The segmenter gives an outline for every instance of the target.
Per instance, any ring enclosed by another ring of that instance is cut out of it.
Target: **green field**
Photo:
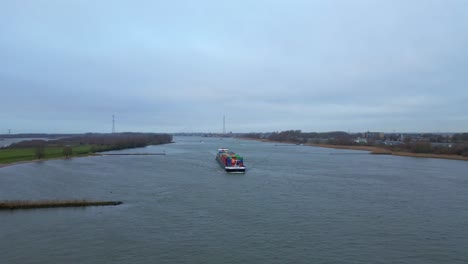
[[[0,149],[0,164],[7,164],[22,161],[36,160],[35,152],[35,148],[13,148],[11,149]],[[45,147],[44,151],[45,155],[44,159],[58,158],[65,157],[63,153],[63,147]],[[79,146],[72,146],[72,152],[73,152],[72,156],[76,156],[90,154],[92,153],[92,145],[81,145]]]
[[[0,148],[0,165],[24,161],[41,160],[89,155],[98,152],[143,147],[150,145],[156,145],[170,143],[172,142],[172,136],[168,134],[142,133],[132,133],[116,133],[108,134],[90,133],[61,138],[62,139],[42,140],[27,140],[15,143],[5,148]]]

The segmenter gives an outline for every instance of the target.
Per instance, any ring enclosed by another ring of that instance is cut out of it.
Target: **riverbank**
[[[459,160],[468,161],[468,157],[465,157],[457,155],[434,154],[430,153],[417,153],[397,151],[392,151],[381,147],[369,146],[347,145],[337,145],[325,144],[307,143],[303,146],[310,146],[327,148],[340,149],[367,151],[371,154],[378,155],[389,155],[410,157],[421,158],[431,158],[442,159]],[[278,143],[295,144],[297,143],[291,142],[279,142],[266,139],[261,139],[241,138],[243,139],[260,141],[265,142]]]
[[[172,136],[168,134],[144,133],[125,133],[99,134],[87,133],[63,138],[59,139],[43,140],[34,139],[17,142],[0,149],[0,168],[13,165],[31,162],[38,162],[56,159],[66,159],[74,157],[79,157],[105,155],[103,152],[144,147],[151,145],[167,144],[172,142]],[[119,153],[119,155],[163,155],[166,153],[147,153],[137,154],[131,153],[127,154],[123,153]],[[106,154],[109,155],[117,155],[115,154]]]
[[[8,163],[0,163],[0,168],[2,168],[10,166],[22,164],[29,163],[41,162],[53,160],[68,160],[73,158],[77,158],[93,156],[104,156],[104,155],[96,153],[89,153],[91,154],[75,155],[67,158],[65,157],[48,158],[40,159],[36,159],[19,161]]]
[[[167,154],[165,153],[91,153],[87,154],[73,155],[70,157],[63,157],[49,158],[39,159],[27,160],[19,161],[8,163],[0,163],[0,168],[16,165],[28,163],[43,162],[53,160],[68,160],[73,158],[77,158],[95,156],[93,157],[100,156],[163,156]]]
[[[468,157],[466,157],[455,155],[434,154],[432,153],[417,153],[397,151],[392,151],[384,148],[371,146],[365,146],[341,145],[319,144],[315,144],[309,143],[311,144],[305,144],[303,145],[311,146],[329,148],[342,149],[359,150],[368,151],[372,154],[387,155],[401,156],[421,158],[433,158],[442,159],[461,160],[468,161]]]
[[[98,201],[76,200],[52,200],[34,201],[30,201],[0,201],[0,210],[5,210],[28,209],[48,208],[67,207],[77,207],[98,206],[113,206],[122,204],[124,202],[118,201]]]

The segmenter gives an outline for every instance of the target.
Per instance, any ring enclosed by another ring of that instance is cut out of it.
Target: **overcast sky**
[[[116,116],[116,131],[171,132],[221,132],[225,114],[227,132],[260,132],[299,129],[305,131],[350,131],[453,132],[468,131],[468,0],[330,0],[278,1],[268,0],[230,1],[208,0],[187,1],[45,0],[0,1],[0,135],[10,129],[15,133],[38,132],[55,133],[112,132],[112,114]]]

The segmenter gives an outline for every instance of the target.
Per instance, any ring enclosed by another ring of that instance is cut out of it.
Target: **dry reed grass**
[[[105,206],[118,205],[123,203],[119,201],[90,201],[82,199],[80,200],[42,200],[38,201],[22,200],[0,201],[0,210],[28,209],[41,208],[67,207],[74,207],[97,206]]]

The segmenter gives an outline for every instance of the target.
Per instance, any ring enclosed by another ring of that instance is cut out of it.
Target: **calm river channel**
[[[341,150],[223,138],[174,137],[176,143],[121,151],[125,153],[167,153],[160,156],[111,156],[76,158],[23,164],[0,168],[0,200],[37,199],[79,199],[124,201],[120,206],[0,211],[0,263],[216,263],[409,263],[413,264],[446,263],[468,263],[468,162],[460,161],[375,155],[370,155],[363,151]],[[226,174],[214,159],[217,148],[226,147],[243,156],[248,170],[245,174]]]

